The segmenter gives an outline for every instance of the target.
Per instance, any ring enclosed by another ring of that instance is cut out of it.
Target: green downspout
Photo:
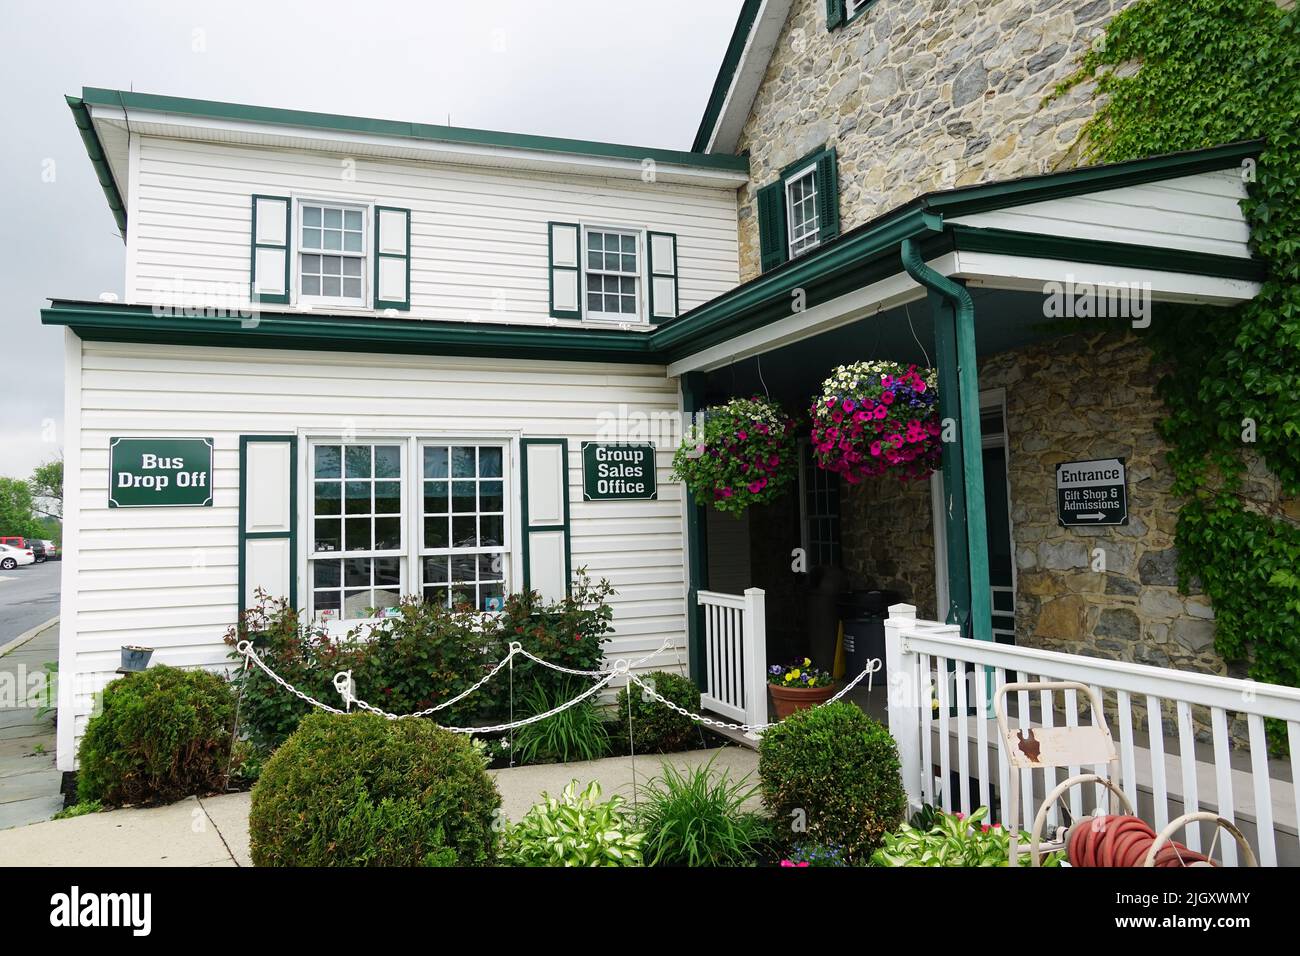
[[[962,465],[968,566],[969,572],[971,633],[976,639],[992,641],[991,598],[987,545],[988,541],[979,410],[979,397],[973,300],[965,287],[931,268],[925,262],[915,239],[903,239],[901,246],[901,262],[908,275],[949,302],[955,310],[955,323]]]

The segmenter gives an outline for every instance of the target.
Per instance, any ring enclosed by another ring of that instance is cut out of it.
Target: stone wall
[[[755,190],[773,180],[782,168],[822,145],[835,145],[838,154],[842,230],[849,229],[929,191],[1047,171],[1076,164],[1078,133],[1095,108],[1090,85],[1083,85],[1044,107],[1042,97],[1074,69],[1078,58],[1113,15],[1133,0],[881,0],[851,23],[830,33],[825,26],[825,0],[795,0],[740,138],[738,151],[749,150],[752,184],[739,193],[741,280],[759,274],[758,234],[754,211]]]
[[[884,589],[898,591],[901,601],[915,605],[920,617],[932,620],[944,618],[938,612],[935,585],[934,540],[930,487],[929,481],[901,483],[897,479],[887,477],[869,480],[857,485],[841,484],[841,534],[844,566],[853,589]]]

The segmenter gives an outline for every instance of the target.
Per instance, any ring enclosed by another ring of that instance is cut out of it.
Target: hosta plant
[[[980,807],[968,817],[936,811],[928,821],[914,818],[913,822],[923,826],[905,824],[898,831],[885,835],[883,846],[875,851],[870,861],[873,866],[892,867],[995,867],[1007,865],[1011,834],[999,824],[988,824],[985,820],[989,812],[987,807]],[[1044,856],[1042,866],[1059,866],[1063,855],[1060,851]],[[1029,865],[1029,856],[1021,853],[1018,863],[1023,866]],[[1028,835],[1021,834],[1021,844],[1028,845]],[[928,829],[922,828],[926,822],[931,823]]]
[[[704,411],[702,428],[692,429],[676,452],[673,465],[675,478],[682,480],[698,501],[711,504],[719,511],[739,514],[754,505],[772,501],[783,495],[796,476],[797,465],[794,422],[777,403],[766,398],[756,397],[752,399],[736,399]]]
[[[825,382],[811,409],[813,457],[821,467],[839,475],[850,484],[866,478],[890,474],[902,480],[923,480],[940,465],[942,454],[936,372],[890,362],[869,361],[838,367]]]
[[[559,799],[543,793],[543,801],[533,806],[518,823],[508,826],[504,835],[503,861],[510,865],[533,867],[609,867],[642,865],[642,845],[645,835],[634,828],[625,810],[625,801],[619,795],[601,803],[601,788],[595,780],[579,793],[576,779],[566,786]]]

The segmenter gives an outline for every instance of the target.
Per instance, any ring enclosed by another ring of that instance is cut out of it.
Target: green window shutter
[[[580,252],[581,230],[577,223],[549,222],[548,227],[549,284],[549,315],[559,318],[581,318],[581,301]]]
[[[255,195],[251,197],[250,257],[250,301],[257,303],[288,304],[290,300],[290,237],[292,229],[291,200],[286,197]]]
[[[843,25],[846,19],[846,8],[847,0],[826,0],[827,20],[827,30],[833,30]]]
[[[297,548],[297,438],[291,435],[240,435],[239,479],[238,572],[239,607],[241,611],[256,605],[256,593],[260,588],[273,599],[284,598],[294,607],[298,606],[296,566]]]
[[[761,270],[765,272],[777,267],[788,259],[788,246],[785,188],[783,179],[758,189],[757,200]]]
[[[832,146],[816,157],[816,181],[819,229],[819,241],[825,242],[839,235],[839,195],[836,151]]]
[[[675,318],[679,313],[677,239],[675,234],[648,232],[647,237],[649,256],[649,291],[651,320]]]
[[[410,227],[411,213],[409,209],[376,206],[374,211],[375,257],[373,281],[374,289],[374,308],[379,309],[389,308],[406,311],[410,310]]]
[[[546,601],[561,600],[569,594],[571,574],[568,441],[563,438],[526,438],[521,440],[521,452],[523,555],[523,590],[537,590]]]

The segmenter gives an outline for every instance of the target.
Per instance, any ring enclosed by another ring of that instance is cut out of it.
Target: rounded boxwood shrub
[[[629,683],[619,694],[616,706],[617,717],[622,727],[621,741],[629,740],[629,711],[628,696],[631,691],[631,740],[637,753],[665,753],[679,751],[702,745],[694,720],[677,713],[643,692],[639,685]],[[694,713],[700,710],[700,691],[690,679],[670,672],[656,671],[641,678],[653,684],[656,690],[666,698]]]
[[[763,733],[759,759],[760,784],[765,804],[781,828],[806,819],[806,831],[793,834],[804,842],[840,846],[847,861],[864,864],[886,835],[903,822],[906,805],[896,745],[888,730],[852,704],[840,701],[797,712]]]
[[[391,720],[372,714],[330,714],[318,711],[308,715],[265,765],[253,790],[249,823],[251,857],[256,866],[355,866],[482,865],[494,862],[498,842],[492,823],[502,801],[480,758],[467,738],[451,733],[422,718]]]
[[[107,685],[103,693],[101,712],[90,720],[79,747],[78,800],[115,805],[168,803],[196,793],[206,793],[222,788],[230,754],[235,702],[230,686],[223,677],[203,670],[185,670],[159,665],[140,672],[129,673]]]

